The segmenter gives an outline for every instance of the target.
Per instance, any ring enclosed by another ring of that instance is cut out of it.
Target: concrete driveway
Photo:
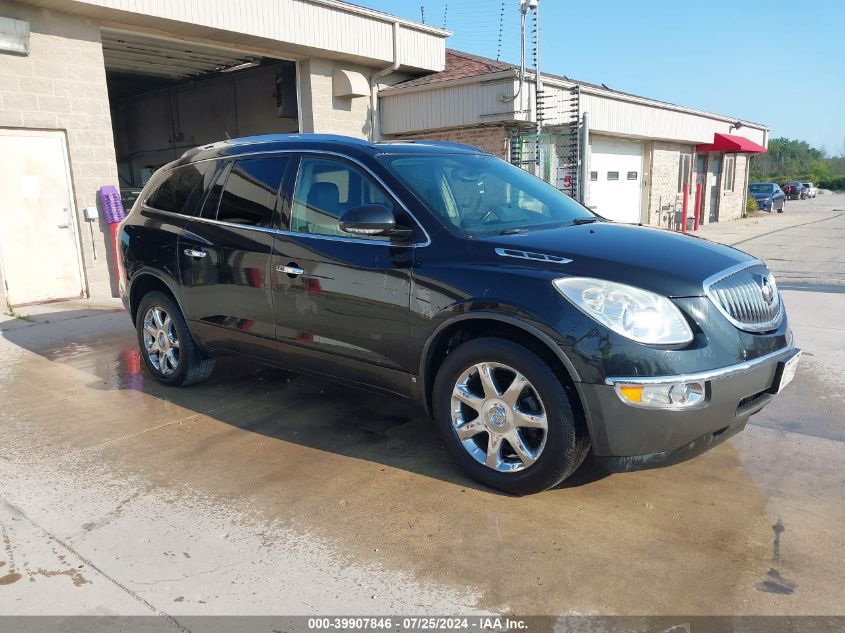
[[[472,483],[454,467],[428,421],[406,403],[224,358],[208,383],[183,390],[161,387],[141,370],[132,326],[117,304],[84,302],[23,310],[31,320],[5,318],[0,339],[0,614],[167,614],[176,620],[188,614],[384,614],[388,613],[645,614],[845,614],[845,449],[845,309],[843,249],[836,246],[845,234],[845,196],[788,204],[786,215],[709,227],[700,232],[766,257],[780,276],[797,341],[806,351],[796,381],[739,436],[694,460],[668,469],[603,477],[587,464],[564,487],[527,498],[506,497]]]

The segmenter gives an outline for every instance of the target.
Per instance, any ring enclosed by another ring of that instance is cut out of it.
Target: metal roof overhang
[[[184,79],[205,74],[224,71],[248,64],[257,64],[261,57],[234,49],[200,44],[157,36],[113,29],[103,28],[102,33],[103,56],[106,70],[118,72],[164,77],[172,79]]]
[[[701,152],[716,151],[730,153],[763,153],[768,152],[766,148],[744,137],[734,135],[718,133],[714,133],[714,141],[710,144],[700,144],[696,146],[696,151]]]

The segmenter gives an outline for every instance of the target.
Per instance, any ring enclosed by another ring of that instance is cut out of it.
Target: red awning
[[[701,144],[696,146],[696,152],[704,152],[713,151],[743,153],[762,153],[767,152],[766,148],[753,142],[745,137],[727,134],[714,133],[714,140],[712,144]]]

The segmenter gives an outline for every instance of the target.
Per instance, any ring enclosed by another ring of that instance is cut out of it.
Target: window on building
[[[597,181],[598,177],[598,172],[596,171],[591,171],[590,174],[590,181]]]
[[[607,172],[607,180],[612,181],[618,180],[619,178],[619,172],[617,171],[611,171]]]
[[[725,157],[724,191],[734,192],[735,183],[736,161],[736,157],[733,155],[729,155]]]
[[[198,196],[194,194],[203,190],[202,184],[205,176],[214,171],[208,163],[196,163],[175,168],[164,174],[154,186],[146,201],[147,205],[158,210],[190,215],[194,213],[193,204]]]
[[[627,174],[627,180],[637,180],[638,176],[638,172],[636,171],[628,171]]]
[[[379,204],[394,208],[391,199],[371,177],[352,165],[337,160],[327,159],[303,158],[300,165],[292,205],[290,223],[291,229],[298,232],[333,236],[354,237],[340,229],[339,222],[341,217],[347,210],[366,204]],[[388,240],[386,236],[356,236],[361,239]]]
[[[217,214],[217,220],[243,225],[268,228],[272,225],[276,202],[287,159],[278,157],[240,160],[233,164],[223,189]]]
[[[678,193],[682,193],[685,185],[689,185],[691,176],[692,155],[688,153],[681,153],[679,159]]]

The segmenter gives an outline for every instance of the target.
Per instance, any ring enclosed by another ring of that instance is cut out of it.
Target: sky
[[[771,138],[782,136],[804,140],[832,155],[845,155],[845,0],[706,0],[701,2],[606,0],[540,0],[540,44],[541,70],[656,99],[765,124],[771,129]],[[447,47],[519,63],[519,0],[505,0],[500,42],[502,0],[352,0],[357,4],[419,21],[424,6],[426,23],[447,28],[455,34],[447,40]]]

